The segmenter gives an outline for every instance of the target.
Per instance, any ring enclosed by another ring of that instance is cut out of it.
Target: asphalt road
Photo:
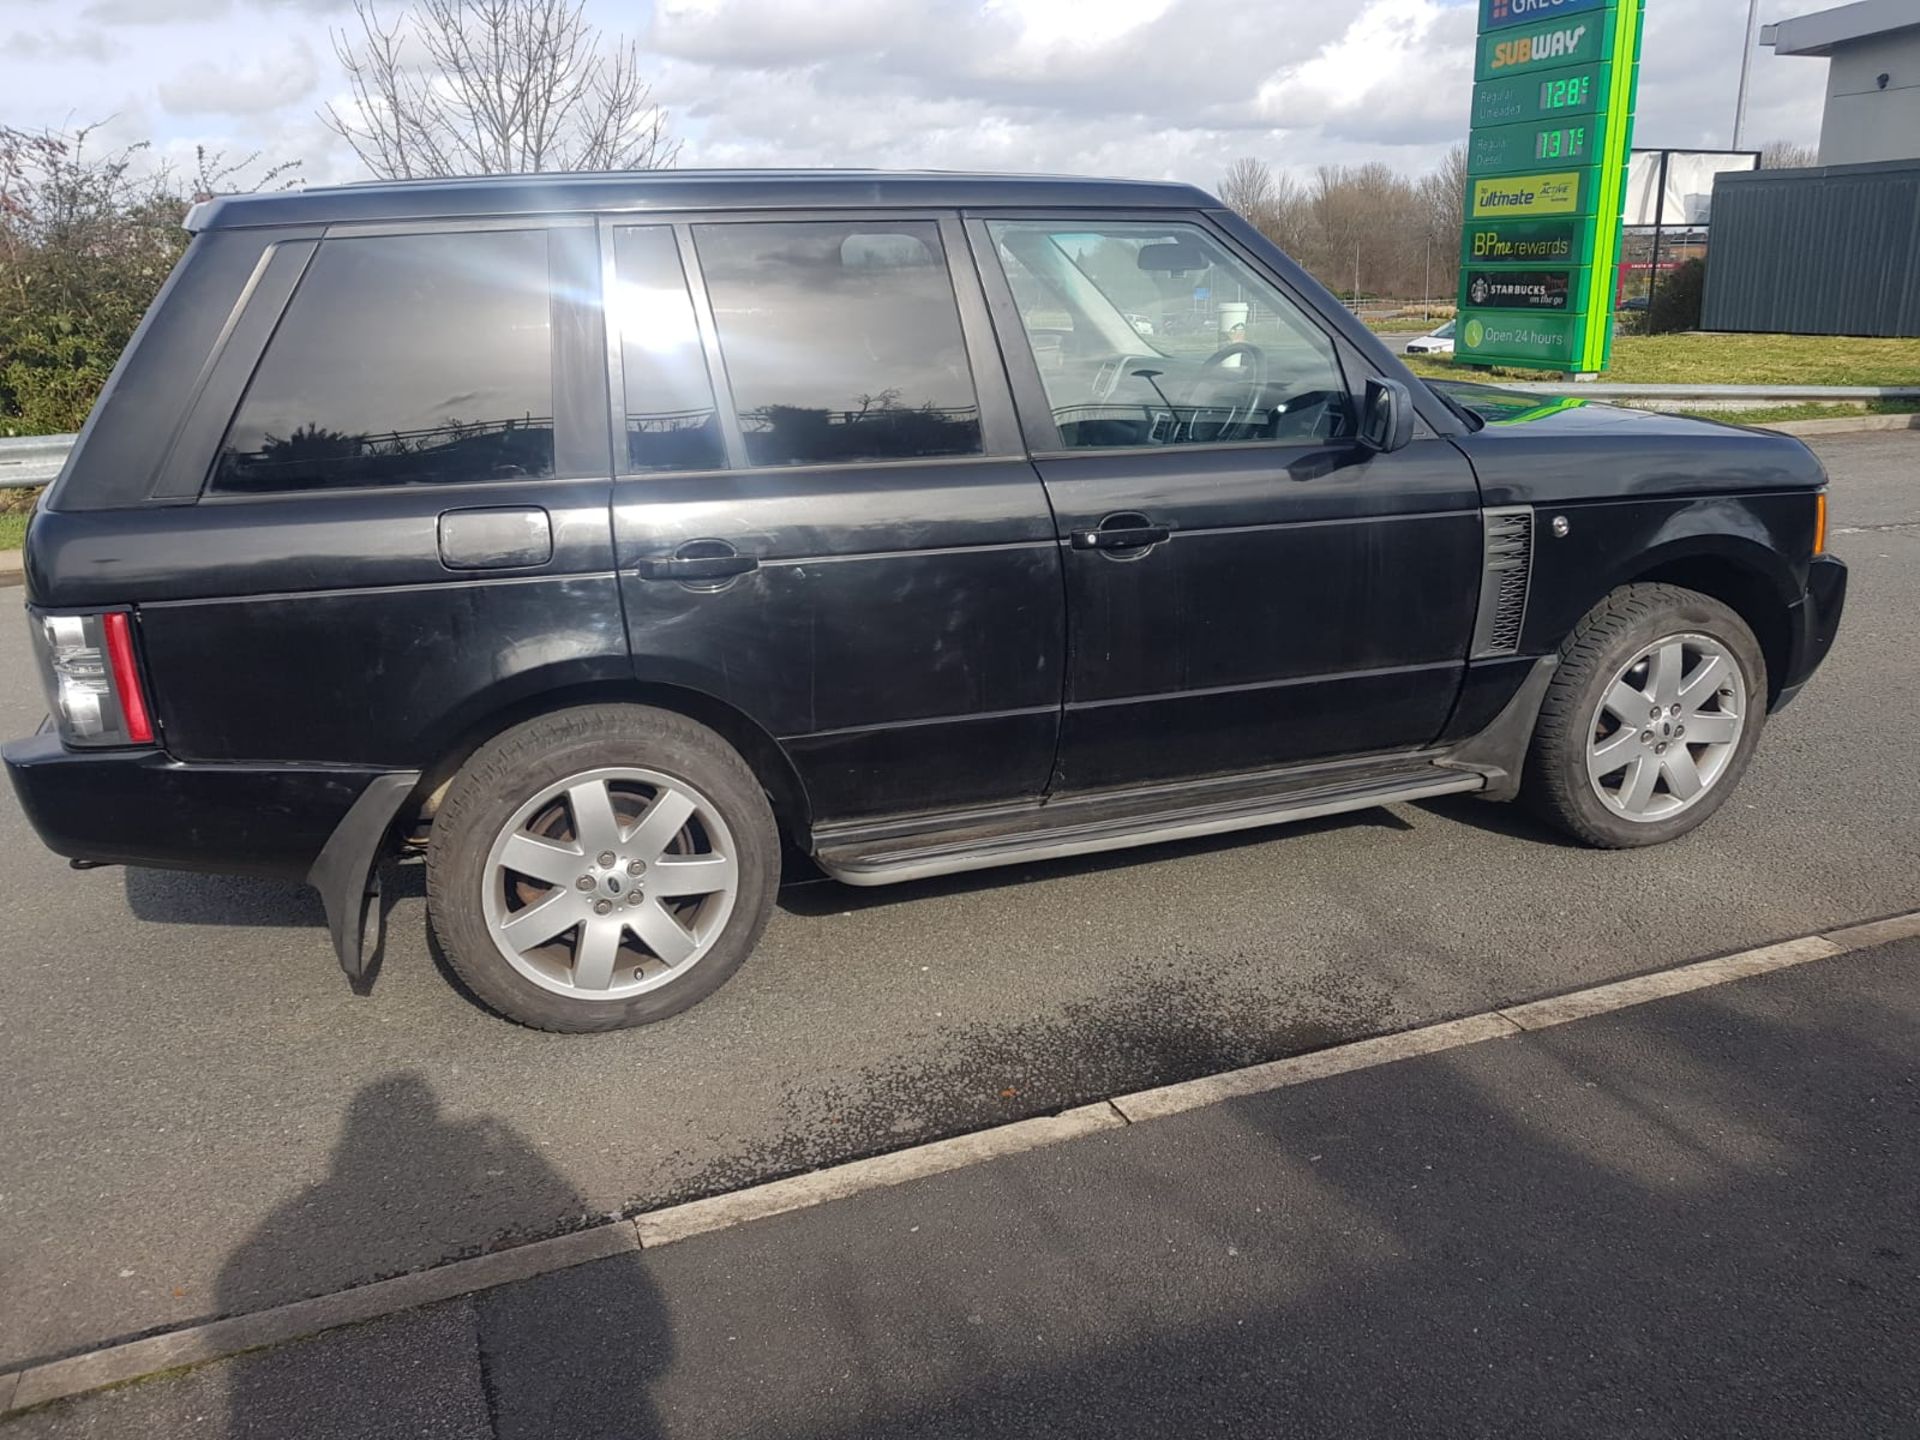
[[[1770,729],[1741,793],[1704,832],[1663,849],[1604,855],[1564,846],[1511,810],[1459,799],[1310,826],[870,893],[820,883],[790,888],[758,954],[718,996],[663,1027],[588,1040],[535,1034],[492,1019],[448,986],[427,952],[418,879],[402,882],[383,972],[370,997],[352,996],[333,965],[315,901],[299,888],[143,871],[74,873],[38,847],[8,796],[0,805],[0,841],[11,861],[0,995],[0,1367],[310,1294],[564,1228],[581,1217],[656,1204],[1076,1102],[1538,995],[1700,955],[1920,906],[1920,682],[1911,617],[1920,613],[1920,435],[1867,435],[1819,443],[1835,477],[1835,548],[1854,568],[1849,622],[1824,673]],[[19,624],[0,627],[0,731],[26,733],[42,710]]]
[[[1237,1100],[541,1277],[275,1350],[55,1405],[0,1429],[8,1440],[140,1440],[159,1435],[288,1440],[809,1437],[1326,1436],[1892,1437],[1914,1435],[1920,1408],[1920,1211],[1913,1203],[1920,1142],[1920,944],[1910,940],[1624,1011]]]

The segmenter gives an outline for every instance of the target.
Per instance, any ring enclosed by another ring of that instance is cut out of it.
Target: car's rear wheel
[[[742,964],[766,923],[778,884],[779,844],[771,807],[749,767],[717,734],[677,714],[640,706],[596,704],[535,718],[498,736],[475,753],[454,779],[436,815],[427,854],[430,919],[450,966],[479,1000],[513,1020],[550,1031],[599,1031],[662,1020],[712,993]]]
[[[1527,766],[1526,796],[1543,816],[1585,843],[1612,848],[1643,846],[1675,838],[1699,826],[1725,802],[1748,764],[1763,726],[1768,692],[1764,655],[1750,628],[1732,609],[1708,596],[1669,585],[1639,584],[1617,589],[1583,619],[1567,641],[1539,718]]]

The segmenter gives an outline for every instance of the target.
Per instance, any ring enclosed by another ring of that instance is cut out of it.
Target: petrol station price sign
[[[1481,0],[1472,110],[1455,355],[1456,360],[1592,372],[1605,368],[1611,341],[1613,286],[1636,93],[1642,0]]]

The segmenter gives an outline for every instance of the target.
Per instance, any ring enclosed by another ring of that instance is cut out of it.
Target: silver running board
[[[814,857],[828,875],[852,886],[873,887],[1040,860],[1091,854],[1231,832],[1483,789],[1488,779],[1482,774],[1452,772],[1360,786],[1344,793],[1270,799],[1262,802],[1199,808],[1176,814],[1109,822],[999,836],[969,844],[928,846],[837,861],[825,854]]]

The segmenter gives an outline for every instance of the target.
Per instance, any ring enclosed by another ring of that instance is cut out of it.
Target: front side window
[[[547,238],[542,230],[331,238],[321,243],[267,346],[222,446],[211,484],[214,491],[252,493],[550,476],[555,468]]]
[[[1229,253],[1199,225],[1163,224],[997,221],[988,225],[1065,448],[1093,448],[1259,442],[1312,443],[1352,434],[1351,404],[1332,341],[1288,296]]]
[[[665,226],[620,228],[614,232],[615,282],[607,310],[620,338],[628,472],[718,468],[727,464],[701,337],[672,229]]]
[[[979,410],[943,248],[934,222],[743,222],[694,226],[695,241],[749,462],[757,467],[975,454],[982,450]]]

